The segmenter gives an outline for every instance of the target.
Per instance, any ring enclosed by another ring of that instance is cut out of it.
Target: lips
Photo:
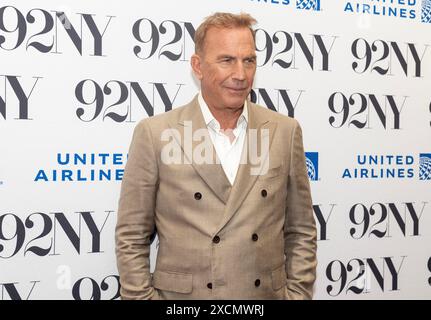
[[[237,88],[225,87],[228,89],[234,91],[240,92],[248,89],[246,88],[248,87],[242,88]]]

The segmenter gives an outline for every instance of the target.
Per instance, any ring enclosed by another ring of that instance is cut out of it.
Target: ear
[[[191,58],[191,66],[194,73],[196,77],[200,80],[202,79],[201,62],[201,58],[199,55],[195,54],[193,54]]]

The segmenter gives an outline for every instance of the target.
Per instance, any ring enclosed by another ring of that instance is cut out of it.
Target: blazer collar
[[[185,106],[181,113],[179,117],[178,124],[183,125],[188,122],[192,121],[194,129],[202,128],[206,128],[206,123],[199,104],[199,95],[197,94],[189,104]],[[251,128],[257,129],[263,124],[269,122],[268,120],[257,116],[256,114],[256,108],[260,108],[247,99],[247,109],[248,127]]]

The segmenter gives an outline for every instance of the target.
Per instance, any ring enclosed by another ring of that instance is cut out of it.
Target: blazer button
[[[258,236],[255,232],[252,236],[252,240],[255,241],[259,240],[258,239]]]
[[[220,237],[218,236],[216,236],[213,238],[213,242],[217,244],[218,243],[220,242]]]
[[[267,192],[264,188],[261,192],[262,197],[266,197],[267,196]]]
[[[202,198],[202,194],[200,192],[196,192],[194,195],[194,197],[196,200],[200,200]]]
[[[209,289],[212,289],[212,283],[208,283],[207,286]]]
[[[256,279],[255,282],[255,286],[258,287],[260,286],[260,279]]]

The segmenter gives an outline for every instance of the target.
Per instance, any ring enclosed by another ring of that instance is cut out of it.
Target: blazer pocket
[[[153,286],[158,289],[167,291],[171,291],[181,293],[191,293],[193,286],[192,274],[175,272],[169,271],[164,271],[156,270],[153,274]]]
[[[285,265],[284,264],[279,267],[271,272],[272,281],[272,285],[274,290],[278,290],[286,285],[287,281],[287,278],[285,269]]]

